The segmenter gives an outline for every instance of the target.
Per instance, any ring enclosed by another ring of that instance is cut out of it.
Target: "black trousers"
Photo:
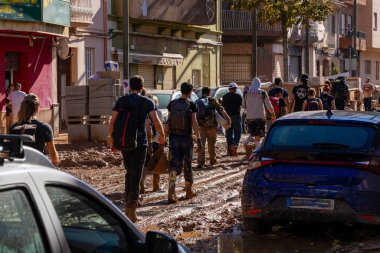
[[[137,206],[138,202],[140,187],[140,182],[145,161],[146,157],[147,149],[146,147],[139,147],[132,151],[122,151],[123,160],[124,162],[124,166],[126,170],[125,181],[125,199],[127,207]]]

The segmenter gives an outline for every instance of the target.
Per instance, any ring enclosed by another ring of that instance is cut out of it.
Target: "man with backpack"
[[[109,139],[108,146],[114,151],[116,149],[121,151],[126,171],[125,182],[125,213],[133,223],[137,221],[136,210],[138,203],[140,182],[146,157],[148,143],[145,125],[145,121],[148,115],[151,119],[159,135],[159,144],[165,144],[165,137],[162,124],[157,115],[155,106],[152,100],[140,95],[143,89],[144,79],[140,76],[133,76],[130,80],[129,87],[130,93],[119,98],[115,104],[109,126]]]
[[[207,139],[208,147],[208,151],[210,158],[210,165],[213,165],[217,163],[215,150],[215,146],[217,138],[217,128],[218,124],[215,115],[217,110],[228,122],[232,122],[228,115],[223,108],[216,99],[210,96],[211,90],[209,87],[204,87],[202,90],[202,98],[198,99],[196,103],[198,108],[197,118],[202,146],[203,148],[198,150],[198,168],[202,168],[205,163],[205,145]]]
[[[310,87],[308,84],[308,75],[306,74],[302,74],[300,80],[300,84],[296,85],[293,89],[292,91],[293,97],[293,106],[291,111],[293,112],[302,111],[303,104],[304,102],[308,97],[308,91]]]
[[[321,99],[315,97],[316,93],[315,89],[314,88],[310,88],[308,91],[308,97],[304,102],[303,107],[303,111],[314,111],[321,110],[323,109],[323,105]]]
[[[192,199],[195,195],[192,190],[193,178],[192,168],[193,148],[192,130],[194,130],[197,141],[198,149],[202,148],[196,115],[198,110],[196,104],[189,99],[192,93],[193,87],[190,83],[185,82],[181,84],[181,97],[170,102],[167,108],[169,112],[168,120],[168,124],[165,125],[165,133],[169,134],[169,147],[170,151],[169,160],[169,179],[168,202],[171,203],[177,203],[177,199],[175,189],[177,175],[181,174],[182,165],[184,170],[185,186],[186,195],[184,199]]]
[[[342,76],[340,76],[336,78],[332,85],[331,94],[334,97],[335,101],[335,105],[337,110],[343,110],[345,109],[345,105],[349,103],[349,88],[347,84],[346,83],[346,78]]]
[[[320,98],[322,102],[323,106],[323,110],[329,110],[327,109],[336,110],[334,97],[331,95],[330,94],[330,86],[331,86],[329,81],[326,81],[321,93]]]
[[[282,91],[282,96],[287,106],[290,102],[289,101],[289,96],[288,92],[283,86],[283,82],[282,78],[278,77],[274,79],[273,87],[270,89],[268,93],[269,97],[276,97],[276,90],[277,92],[279,87]]]

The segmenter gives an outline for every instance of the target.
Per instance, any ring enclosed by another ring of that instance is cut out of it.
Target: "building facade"
[[[189,81],[196,86],[209,86],[214,87],[220,84],[220,55],[221,49],[220,0],[212,0],[184,1],[175,6],[168,0],[149,2],[145,0],[140,2],[134,1],[130,2],[129,25],[129,72],[130,76],[138,74],[144,77],[146,89],[174,89],[179,87],[182,82]],[[123,66],[123,0],[114,0],[109,2],[109,30],[112,40],[108,49],[113,60],[118,62],[121,73]]]

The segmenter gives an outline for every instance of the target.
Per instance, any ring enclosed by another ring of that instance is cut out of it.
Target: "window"
[[[64,233],[68,242],[71,252],[102,252],[106,253],[125,252],[135,252],[129,247],[133,244],[128,242],[122,228],[128,226],[125,224],[121,224],[113,217],[108,213],[106,209],[93,200],[77,192],[61,187],[49,185],[46,189],[54,207],[63,228]]]
[[[374,30],[377,30],[377,14],[375,11],[374,16]]]
[[[294,125],[278,125],[271,129],[263,148],[282,148],[291,149],[293,148],[314,149],[325,144],[333,144],[338,150],[362,151],[362,152],[370,150],[373,146],[376,135],[376,131],[374,128],[362,126],[338,125],[331,125],[323,124],[319,125],[317,123],[313,124],[303,125],[298,124]]]
[[[347,16],[347,28],[350,32],[352,29],[352,16],[348,15]]]
[[[0,199],[1,203],[0,208],[0,252],[46,252],[44,245],[45,245],[42,234],[39,228],[37,220],[30,203],[24,191],[20,189],[13,189],[0,192]]]
[[[376,80],[379,80],[380,78],[380,62],[378,61],[376,61]]]
[[[365,73],[366,75],[370,75],[371,73],[371,61],[370,60],[366,60],[365,63]]]
[[[346,29],[346,16],[347,15],[343,14],[341,16],[341,34],[344,35],[345,35]]]
[[[95,49],[93,48],[87,48],[86,46],[85,51],[85,61],[86,67],[85,65],[86,71],[86,81],[92,74],[93,76],[94,70],[94,53]]]
[[[331,18],[331,33],[334,34],[336,33],[336,24],[335,15],[332,15]]]

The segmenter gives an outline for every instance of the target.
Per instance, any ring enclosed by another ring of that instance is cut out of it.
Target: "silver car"
[[[133,223],[109,200],[84,182],[77,178],[54,168],[50,162],[45,156],[34,149],[22,145],[21,135],[0,135],[0,232],[0,252],[103,252],[189,252],[186,248],[177,244],[173,237],[157,232],[149,232],[145,235],[135,227]]]
[[[168,118],[168,112],[167,107],[172,100],[177,99],[181,97],[181,92],[178,90],[150,90],[146,92],[157,97],[160,104],[156,107],[158,108],[161,120],[164,123],[166,123]],[[198,98],[198,97],[193,91],[190,98],[194,103]]]

